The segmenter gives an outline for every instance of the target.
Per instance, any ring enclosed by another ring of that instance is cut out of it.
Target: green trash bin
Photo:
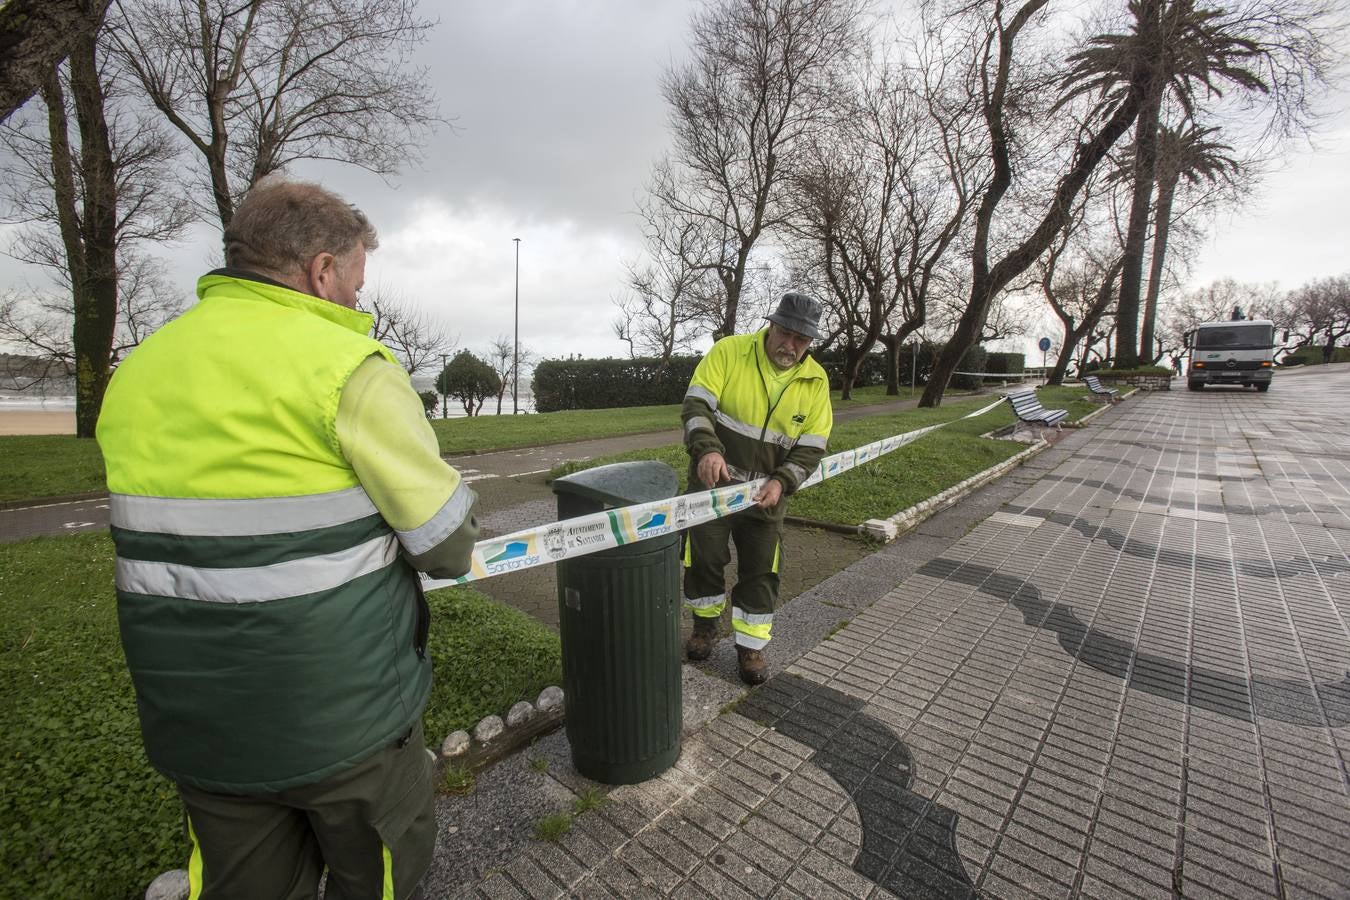
[[[614,785],[644,781],[671,767],[679,755],[682,718],[680,635],[681,589],[681,532],[673,529],[681,519],[682,499],[677,497],[678,475],[665,463],[642,461],[597,467],[554,480],[559,522],[543,540],[583,544],[594,534],[568,530],[567,519],[639,503],[670,498],[670,506],[637,522],[625,521],[623,513],[612,513],[604,528],[660,535],[589,555],[559,561],[556,567],[567,733],[577,771],[592,780]]]

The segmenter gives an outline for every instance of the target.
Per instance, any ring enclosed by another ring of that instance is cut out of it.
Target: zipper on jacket
[[[768,408],[761,429],[759,443],[762,447],[766,442],[767,429],[773,413],[796,379],[794,378],[787,383],[776,401],[771,401],[770,389],[760,362],[760,353],[754,352],[757,371],[761,378],[761,385],[765,392],[766,404]],[[769,475],[778,465],[775,452],[767,462],[773,463],[764,474]],[[783,449],[784,458],[796,445],[800,439],[799,435],[789,446]],[[767,357],[767,347],[764,353]]]
[[[417,614],[414,637],[414,648],[419,660],[425,660],[429,636],[430,612],[420,574],[413,571],[412,576],[416,588],[417,598]]]

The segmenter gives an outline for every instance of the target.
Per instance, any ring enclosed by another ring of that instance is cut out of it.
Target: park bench
[[[1006,397],[1018,418],[1024,422],[1059,427],[1059,423],[1068,416],[1067,410],[1058,409],[1050,410],[1046,409],[1040,404],[1034,388],[1025,388],[1009,392]]]
[[[1100,380],[1095,375],[1086,375],[1083,380],[1094,398],[1103,397],[1111,401],[1116,399],[1118,392],[1116,389],[1107,388],[1101,384]]]

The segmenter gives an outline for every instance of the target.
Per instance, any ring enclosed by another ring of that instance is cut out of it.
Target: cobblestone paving
[[[1099,421],[1094,437],[1035,480],[1017,497],[739,705],[690,738],[676,767],[644,784],[618,788],[557,844],[539,843],[477,887],[481,896],[902,897],[1350,897],[1350,387],[1350,375],[1281,380],[1271,393],[1176,392],[1131,400]]]

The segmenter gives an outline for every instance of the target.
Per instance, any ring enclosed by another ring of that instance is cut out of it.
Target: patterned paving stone
[[[634,793],[606,815],[587,814],[554,849],[556,869],[541,854],[479,885],[482,891],[543,893],[556,885],[575,893],[737,897],[1322,897],[1350,897],[1350,455],[1350,372],[1279,382],[1269,395],[1214,391],[1143,396],[1122,404],[1021,472],[1006,506],[927,560],[902,570],[887,567],[884,549],[867,577],[896,579],[884,597],[686,742],[678,790]]]

